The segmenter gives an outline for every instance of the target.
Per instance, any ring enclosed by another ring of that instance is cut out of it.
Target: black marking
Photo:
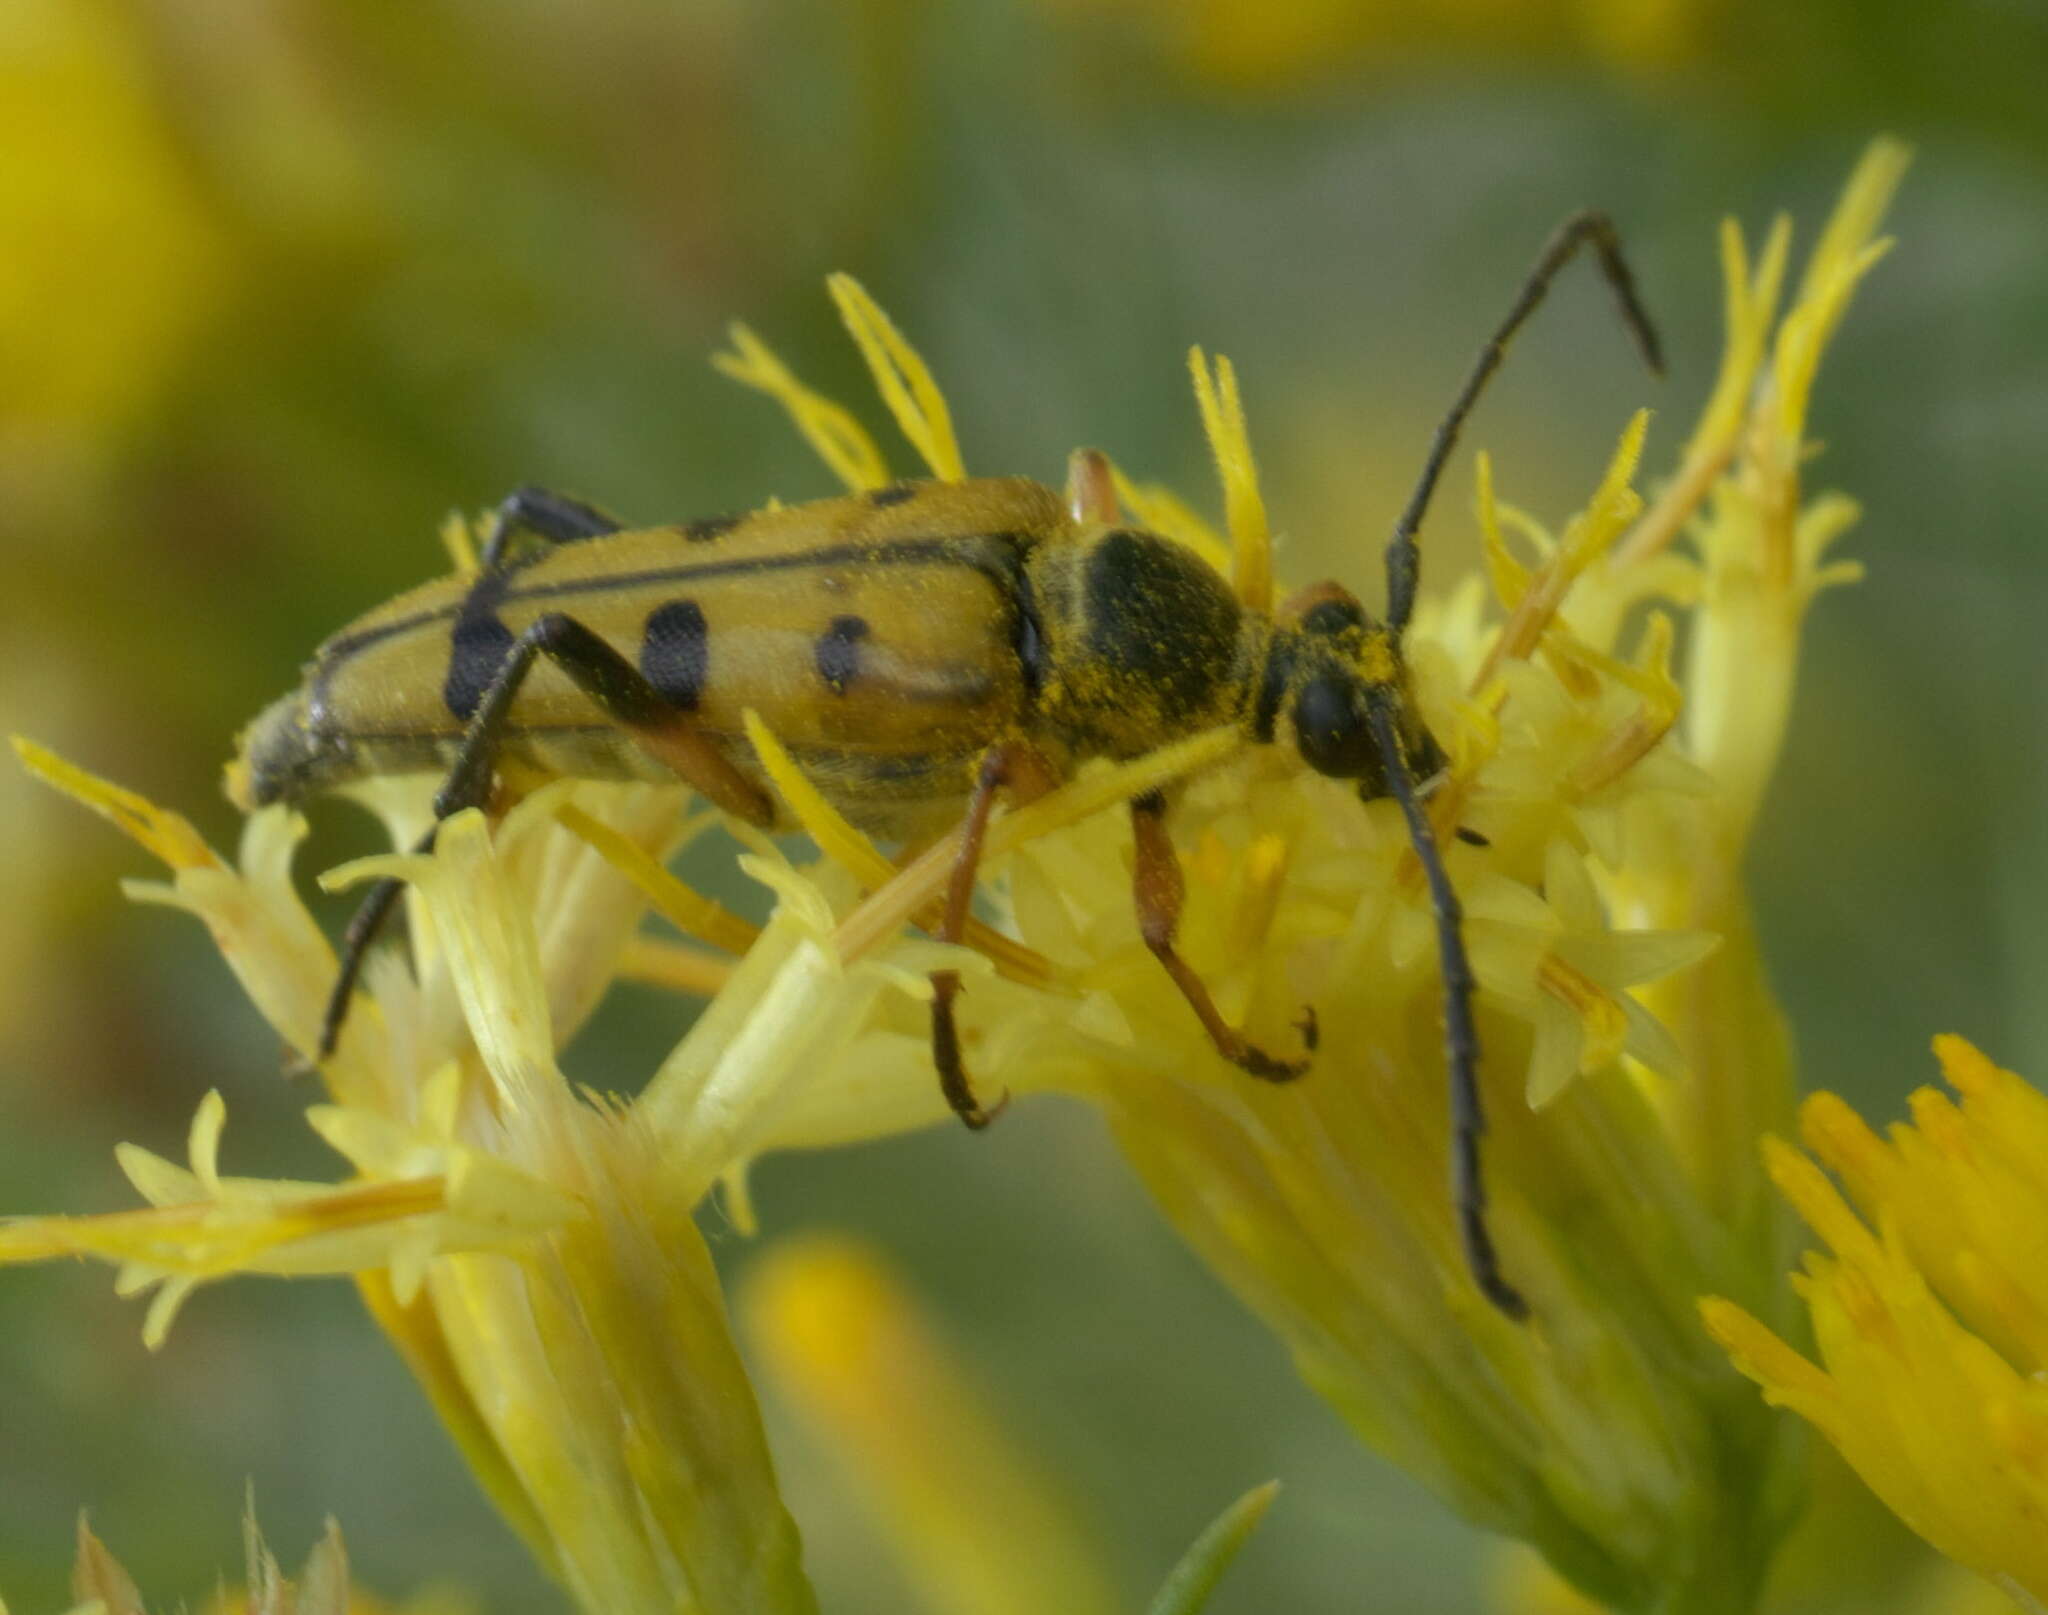
[[[507,558],[520,535],[541,539],[544,547],[577,542],[618,532],[622,524],[587,503],[536,486],[525,485],[515,489],[499,503],[480,562],[485,571],[497,569]]]
[[[1241,609],[1225,582],[1186,548],[1152,534],[1123,529],[1107,534],[1091,548],[1084,584],[1090,651],[1100,662],[1159,698],[1162,721],[1177,726],[1213,708],[1219,685],[1231,679],[1238,641]]]
[[[1269,645],[1263,673],[1253,713],[1253,737],[1259,744],[1271,744],[1274,739],[1277,716],[1295,667],[1296,639],[1290,631],[1282,630],[1275,633]]]
[[[1315,635],[1334,635],[1348,628],[1365,626],[1365,614],[1363,608],[1356,600],[1343,598],[1327,598],[1317,602],[1301,617],[1299,626],[1304,632]]]
[[[999,532],[946,538],[896,540],[878,544],[843,544],[786,554],[678,564],[674,566],[534,583],[519,587],[500,577],[494,607],[507,602],[561,598],[711,577],[757,574],[841,565],[964,565],[980,572],[1008,597],[1022,601],[1022,551],[1031,540],[1018,533]],[[468,599],[333,637],[319,650],[319,680],[324,685],[350,657],[386,640],[458,617],[470,608]]]
[[[1025,570],[1019,563],[1008,585],[1016,613],[1013,645],[1027,696],[1035,703],[1041,695],[1048,680],[1050,657],[1038,601]]]
[[[1457,839],[1465,844],[1483,848],[1492,846],[1491,839],[1481,832],[1466,826],[1458,826],[1454,833]]]
[[[672,601],[655,610],[647,619],[640,656],[640,671],[659,694],[675,708],[688,712],[697,709],[704,686],[708,664],[706,619],[694,601]]]
[[[522,601],[572,596],[712,577],[753,575],[839,565],[878,566],[897,564],[973,567],[1006,587],[1017,564],[1016,548],[1026,541],[1014,532],[944,538],[905,539],[874,544],[847,543],[782,554],[736,558],[530,584],[507,592],[506,599]]]
[[[514,643],[514,635],[497,613],[511,575],[504,571],[489,570],[480,573],[457,611],[451,638],[450,659],[443,689],[444,703],[457,720],[468,723]]]
[[[875,508],[886,508],[904,503],[916,497],[919,491],[919,483],[900,482],[871,491],[867,496],[868,503]]]
[[[869,637],[871,630],[866,620],[856,615],[836,617],[824,635],[817,641],[814,652],[815,665],[820,677],[835,695],[844,695],[860,671],[862,642]]]
[[[744,515],[726,514],[692,521],[679,525],[676,529],[689,543],[712,542],[732,531],[746,519]]]

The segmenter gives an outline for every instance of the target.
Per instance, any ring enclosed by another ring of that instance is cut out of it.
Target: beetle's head
[[[1389,794],[1388,763],[1373,721],[1375,712],[1383,713],[1411,777],[1423,789],[1446,765],[1446,756],[1422,720],[1398,639],[1384,626],[1371,619],[1357,599],[1333,582],[1304,589],[1283,609],[1271,652],[1267,676],[1270,687],[1282,691],[1275,729],[1290,741],[1305,764],[1326,777],[1359,781],[1361,796],[1369,799]]]
[[[225,784],[229,799],[244,813],[277,802],[297,802],[315,786],[322,757],[311,732],[303,693],[295,692],[268,705],[237,738],[237,755],[227,766]]]

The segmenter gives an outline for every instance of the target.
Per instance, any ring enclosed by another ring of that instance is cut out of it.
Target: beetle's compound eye
[[[1378,761],[1360,689],[1354,680],[1331,674],[1319,674],[1304,682],[1296,699],[1293,716],[1298,750],[1309,766],[1325,776],[1344,779],[1363,779],[1376,771]]]

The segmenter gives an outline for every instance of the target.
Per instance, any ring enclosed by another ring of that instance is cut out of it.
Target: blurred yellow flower
[[[8,250],[0,255],[0,373],[8,378],[0,414],[0,447],[26,436],[47,447],[46,434],[124,425],[154,399],[156,389],[223,296],[226,260],[215,216],[157,97],[145,14],[131,7],[94,0],[13,0],[0,16],[0,215],[9,221]]]
[[[1793,1409],[1820,1430],[1898,1516],[1940,1550],[2038,1607],[2048,1599],[2048,1230],[2048,1098],[1959,1038],[1941,1037],[1934,1046],[1955,1099],[1926,1088],[1912,1096],[1914,1120],[1879,1138],[1836,1096],[1816,1093],[1801,1109],[1801,1135],[1817,1159],[1841,1178],[1861,1218],[1810,1159],[1773,1137],[1764,1144],[1771,1177],[1832,1254],[1809,1253],[1793,1285],[1808,1305],[1821,1365],[1801,1355],[1740,1307],[1714,1296],[1701,1303],[1708,1328],[1773,1404]]]
[[[946,948],[904,934],[940,893],[953,850],[943,841],[900,870],[841,819],[755,723],[763,765],[829,859],[799,871],[757,836],[741,865],[779,899],[757,941],[660,868],[688,831],[679,790],[556,783],[522,801],[493,836],[473,813],[446,822],[433,855],[367,859],[344,876],[399,875],[414,887],[414,968],[381,956],[325,1078],[334,1102],[313,1119],[357,1171],[336,1187],[222,1178],[217,1103],[201,1108],[186,1170],[131,1152],[124,1160],[152,1210],[10,1224],[0,1258],[88,1251],[122,1263],[125,1286],[160,1285],[153,1336],[194,1282],[228,1271],[351,1271],[498,1505],[585,1609],[807,1610],[812,1604],[692,1208],[721,1179],[744,1227],[746,1163],[766,1150],[860,1139],[946,1115],[929,1063],[930,972],[972,974],[960,1024],[977,1077],[992,1090],[1068,1089],[1093,1098],[1174,1225],[1286,1339],[1303,1374],[1371,1441],[1480,1523],[1531,1541],[1578,1587],[1621,1609],[1747,1609],[1790,1505],[1781,1432],[1695,1327],[1696,1294],[1765,1295],[1775,1226],[1749,1214],[1758,1171],[1731,1133],[1784,1107],[1790,1061],[1746,923],[1739,855],[1782,736],[1806,604],[1847,572],[1823,559],[1850,507],[1800,496],[1805,404],[1820,350],[1881,245],[1870,240],[1904,156],[1882,142],[1860,168],[1773,338],[1783,231],[1752,269],[1730,227],[1730,338],[1721,381],[1671,486],[1645,511],[1632,486],[1647,421],[1634,419],[1582,511],[1553,535],[1480,488],[1498,622],[1475,579],[1423,604],[1406,643],[1423,709],[1454,762],[1429,804],[1464,904],[1486,1062],[1492,1231],[1534,1318],[1513,1323],[1473,1290],[1451,1210],[1433,905],[1395,802],[1371,803],[1224,728],[1076,778],[990,825],[984,853],[1009,919]],[[311,1050],[335,962],[288,880],[298,821],[276,809],[252,817],[236,871],[171,814],[33,755],[32,764],[164,856],[174,882],[141,893],[200,913],[260,1009],[296,1049]],[[1255,1084],[1220,1059],[1140,938],[1130,898],[1130,835],[1107,809],[1169,785],[1190,891],[1178,943],[1234,1025],[1279,1048],[1306,1002],[1322,1014],[1317,1067],[1298,1084]],[[631,1105],[584,1101],[562,1080],[554,1054],[625,965],[724,985]],[[1196,356],[1197,395],[1224,482],[1231,571],[1248,603],[1272,598],[1268,524],[1234,371]],[[915,352],[854,282],[836,276],[831,290],[901,427],[936,476],[964,474],[945,400]],[[887,476],[866,432],[739,328],[722,367],[779,400],[850,487]],[[1210,556],[1227,546],[1178,499],[1118,478],[1135,514]],[[635,933],[649,900],[704,940],[747,949],[732,966],[654,949]],[[404,847],[425,825],[429,788],[415,779],[363,787]],[[1669,666],[1682,612],[1690,660]]]
[[[1121,23],[1166,66],[1204,88],[1241,94],[1282,95],[1330,83],[1360,68],[1472,57],[1582,56],[1623,71],[1648,73],[1678,65],[1694,56],[1716,8],[1715,0],[1436,0],[1405,5],[1369,0],[1046,0],[1046,9],[1073,18]]]
[[[768,1382],[784,1391],[812,1431],[853,1478],[926,1608],[949,1615],[1110,1615],[1119,1607],[1099,1551],[1085,1524],[993,1418],[958,1363],[876,1255],[851,1241],[822,1236],[783,1245],[762,1258],[746,1275],[739,1304]]]

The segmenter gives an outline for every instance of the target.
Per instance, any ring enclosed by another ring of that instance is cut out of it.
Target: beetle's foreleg
[[[550,544],[564,544],[621,531],[621,524],[581,501],[529,484],[515,489],[494,510],[479,564],[486,570],[501,566],[514,539],[522,535],[535,536]]]
[[[544,656],[561,668],[610,719],[680,778],[724,810],[764,828],[773,824],[773,803],[726,760],[683,712],[662,696],[637,668],[594,631],[564,613],[551,613],[536,620],[515,639],[488,683],[470,720],[452,766],[434,802],[435,822],[489,801],[497,758],[516,696],[538,658]],[[370,893],[347,931],[340,971],[323,1020],[318,1059],[328,1059],[336,1046],[365,953],[394,903],[397,883],[381,882]],[[416,851],[430,851],[434,837],[431,829]]]
[[[1280,1060],[1251,1044],[1225,1020],[1199,975],[1178,953],[1174,944],[1185,895],[1185,878],[1165,825],[1164,795],[1155,790],[1133,799],[1130,804],[1135,843],[1133,889],[1140,934],[1196,1014],[1220,1055],[1260,1080],[1279,1082],[1302,1076],[1310,1063],[1308,1059]],[[1311,1051],[1316,1043],[1315,1020],[1310,1012],[1301,1023],[1304,1039]]]

